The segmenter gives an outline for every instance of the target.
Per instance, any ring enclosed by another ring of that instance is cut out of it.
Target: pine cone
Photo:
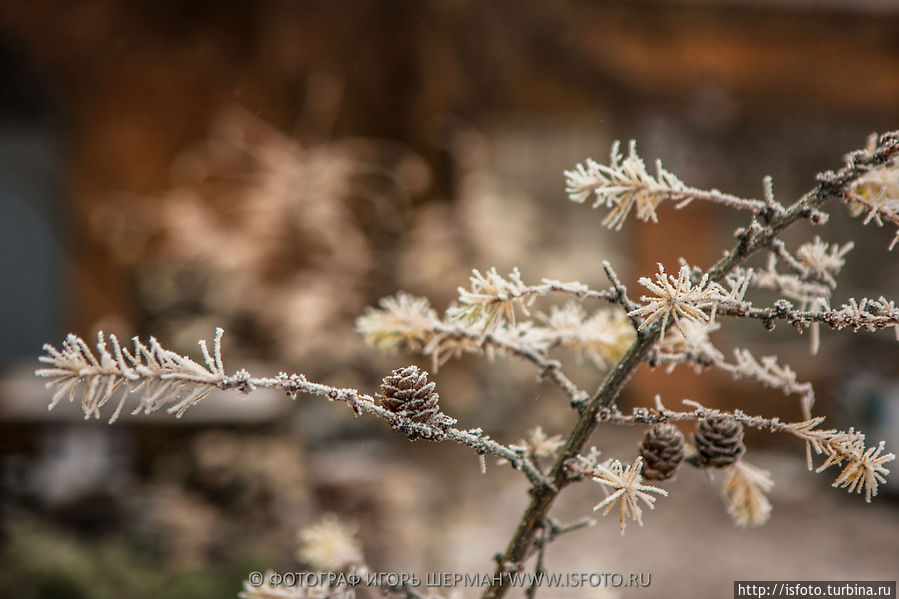
[[[388,410],[401,416],[406,417],[414,422],[427,423],[433,419],[439,413],[438,400],[439,396],[435,391],[436,383],[427,381],[428,373],[420,370],[417,366],[411,365],[394,371],[384,378],[380,388],[380,401],[382,406]]]
[[[699,457],[701,465],[708,468],[724,468],[733,464],[742,456],[746,449],[743,440],[744,433],[742,424],[726,416],[711,416],[699,422],[694,437],[694,441]]]
[[[644,459],[643,477],[648,480],[660,481],[669,479],[674,476],[684,457],[684,436],[676,426],[666,423],[661,423],[653,426],[647,431],[639,448],[639,453]]]

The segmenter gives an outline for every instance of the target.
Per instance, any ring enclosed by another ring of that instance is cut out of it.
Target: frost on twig
[[[628,314],[644,318],[639,328],[641,330],[661,319],[661,335],[663,337],[670,317],[679,327],[682,318],[694,322],[708,322],[711,316],[702,311],[726,299],[719,284],[709,284],[707,275],[702,278],[698,284],[692,284],[690,269],[686,266],[682,266],[677,277],[666,273],[662,264],[658,264],[660,270],[655,276],[655,283],[647,277],[641,277],[638,282],[651,291],[655,295],[640,297],[644,303],[641,307],[632,311]]]
[[[514,312],[513,303],[555,292],[563,293],[580,298],[596,298],[615,302],[624,301],[618,292],[593,291],[578,282],[564,283],[546,278],[540,285],[520,287],[515,294],[495,295],[483,293],[481,319],[459,321],[460,307],[450,307],[444,320],[439,318],[426,299],[413,297],[402,292],[380,300],[378,308],[369,308],[356,322],[356,327],[368,343],[383,350],[402,348],[432,357],[434,372],[448,360],[469,353],[484,355],[490,358],[500,355],[515,356],[532,362],[567,394],[573,403],[583,403],[587,394],[576,388],[562,373],[558,362],[549,358],[550,349],[563,347],[571,350],[600,368],[606,368],[619,359],[635,337],[632,326],[621,311],[614,307],[599,309],[590,315],[574,300],[561,307],[552,305],[549,315],[538,314],[545,327],[530,320],[510,322],[506,316],[506,308]],[[469,310],[474,314],[474,299],[465,289],[462,295],[470,300]],[[499,306],[497,313],[484,307],[489,305]]]
[[[892,304],[883,298],[877,301],[863,298],[860,303],[853,299],[838,310],[831,310],[829,302],[837,283],[835,276],[843,269],[846,254],[855,246],[851,241],[843,245],[825,242],[816,236],[813,241],[803,244],[797,249],[795,257],[789,253],[781,240],[776,239],[771,242],[772,251],[765,269],[756,272],[740,268],[735,268],[735,277],[742,277],[744,284],[758,288],[774,290],[782,296],[771,310],[758,309],[748,302],[721,301],[722,310],[729,315],[761,318],[770,328],[777,317],[790,320],[798,330],[811,329],[811,354],[817,354],[820,343],[820,324],[824,323],[836,329],[850,326],[854,329],[874,330],[899,323],[899,315]],[[782,262],[794,272],[790,273],[777,272],[777,262]],[[787,299],[799,302],[799,310],[793,310]]]
[[[726,304],[724,308],[719,307],[718,312],[726,315],[759,319],[766,323],[769,327],[777,320],[785,320],[799,330],[818,324],[824,324],[835,330],[850,328],[854,331],[862,330],[871,332],[887,328],[894,328],[899,341],[899,309],[894,302],[882,296],[876,300],[864,297],[860,300],[851,298],[837,309],[831,308],[826,299],[819,298],[813,308],[808,310],[795,310],[790,302],[780,299],[770,308],[758,308],[748,304],[738,305]]]
[[[640,501],[653,510],[656,498],[649,493],[667,496],[667,491],[655,486],[643,484],[643,478],[641,474],[643,466],[643,457],[637,457],[632,465],[624,466],[619,460],[610,460],[595,465],[591,473],[593,480],[604,486],[608,494],[606,498],[592,509],[596,511],[604,507],[603,515],[608,514],[618,503],[619,509],[619,522],[620,534],[624,534],[628,518],[634,520],[641,526],[643,525]]]
[[[751,279],[752,286],[757,288],[773,290],[783,297],[795,300],[800,302],[801,309],[805,309],[819,298],[824,297],[829,297],[832,289],[827,285],[815,280],[806,280],[800,275],[793,273],[778,273],[776,257],[771,255],[765,269],[757,271]]]
[[[562,282],[545,278],[540,285],[524,285],[516,268],[506,280],[492,269],[485,275],[473,270],[471,289],[459,288],[459,304],[450,307],[442,320],[426,300],[402,292],[380,299],[378,308],[370,308],[356,320],[356,330],[363,335],[368,344],[382,350],[401,348],[433,357],[435,371],[448,359],[467,353],[487,354],[491,358],[497,353],[544,355],[553,346],[562,345],[579,352],[602,368],[617,359],[633,338],[632,332],[624,330],[618,314],[610,311],[598,311],[588,318],[578,306],[560,310],[553,308],[550,317],[540,316],[549,326],[542,327],[529,320],[515,320],[516,308],[528,315],[527,308],[538,297],[554,292],[569,294],[581,299],[594,298],[615,302],[623,301],[618,291],[595,291],[578,282]]]
[[[515,267],[507,279],[498,274],[495,268],[491,268],[484,276],[476,269],[470,278],[472,288],[468,289],[462,287],[458,288],[460,305],[447,310],[450,319],[465,322],[469,324],[482,323],[485,331],[493,324],[505,322],[514,325],[516,307],[527,315],[527,304],[532,304],[536,296],[521,280],[520,272]]]
[[[109,422],[116,421],[131,392],[143,391],[141,401],[132,413],[149,413],[169,405],[167,411],[179,417],[214,389],[234,389],[247,394],[258,388],[280,389],[293,398],[302,393],[345,403],[356,415],[367,414],[377,416],[412,440],[452,441],[468,446],[480,454],[488,453],[507,460],[514,467],[523,471],[535,486],[551,486],[527,457],[508,447],[494,441],[479,429],[463,430],[452,428],[457,421],[436,409],[436,395],[423,372],[412,377],[414,386],[406,389],[403,375],[408,369],[397,371],[384,381],[397,391],[391,398],[408,400],[400,406],[349,388],[339,388],[310,381],[304,375],[280,373],[277,377],[253,377],[243,369],[232,375],[225,375],[221,355],[222,329],[217,329],[213,354],[209,353],[203,340],[199,344],[206,363],[206,367],[163,347],[153,338],[147,346],[135,339],[135,354],[121,347],[113,334],[109,336],[112,351],[107,348],[104,334],[99,332],[96,355],[81,337],[70,334],[59,349],[48,344],[43,347],[46,353],[38,359],[51,367],[38,369],[35,375],[52,379],[47,386],[57,388],[49,406],[52,410],[65,396],[72,400],[80,393],[85,417],[99,417],[100,409],[116,391],[123,394]]]
[[[755,200],[747,200],[715,190],[703,190],[686,186],[678,177],[663,168],[660,161],[656,161],[656,177],[649,173],[642,158],[637,154],[635,141],[631,140],[626,158],[621,155],[618,141],[613,144],[608,165],[603,165],[589,159],[571,170],[565,172],[567,193],[572,201],[583,203],[595,193],[596,199],[591,207],[596,208],[603,206],[611,209],[602,224],[611,229],[620,230],[629,213],[635,209],[638,220],[657,222],[656,208],[665,200],[673,200],[679,202],[676,207],[680,208],[697,199],[720,203],[738,209],[757,212],[765,208],[765,203]]]
[[[855,217],[866,214],[864,225],[874,221],[878,226],[883,226],[884,222],[888,222],[899,227],[899,161],[894,160],[892,163],[866,173],[857,179],[846,196],[851,215]],[[889,247],[890,251],[899,241],[899,228]]]
[[[891,327],[895,329],[897,340],[899,340],[899,310],[893,301],[882,296],[877,300],[866,298],[859,300],[851,298],[837,310],[831,310],[828,304],[824,303],[822,313],[813,315],[815,319],[833,328],[840,329],[848,327],[856,331],[861,330],[872,331]]]
[[[798,382],[796,373],[787,365],[779,365],[777,356],[764,356],[759,360],[754,357],[749,350],[737,348],[734,352],[736,363],[730,364],[722,361],[716,364],[717,367],[732,374],[734,378],[747,378],[755,380],[770,388],[779,389],[785,394],[797,394],[801,396],[801,404],[803,413],[806,418],[811,418],[811,410],[814,405],[815,397],[813,386],[808,382]]]
[[[36,376],[52,378],[47,387],[56,389],[48,409],[54,408],[64,397],[71,401],[79,394],[85,418],[98,417],[100,408],[118,391],[121,395],[118,405],[110,418],[109,423],[116,421],[130,393],[142,392],[139,404],[132,413],[149,413],[168,405],[168,411],[180,417],[186,409],[198,402],[225,380],[221,357],[221,341],[223,330],[217,328],[212,355],[208,352],[205,340],[199,342],[205,361],[205,366],[161,346],[154,337],[145,345],[135,336],[133,353],[121,346],[115,335],[108,335],[109,346],[102,332],[98,333],[97,354],[78,336],[69,334],[59,350],[47,343],[42,347],[46,353],[38,359],[49,366],[35,371]]]
[[[845,432],[832,429],[817,429],[825,418],[819,417],[788,426],[788,431],[807,441],[807,455],[809,470],[813,467],[811,455],[813,449],[817,455],[826,455],[825,462],[814,471],[819,473],[835,465],[843,468],[832,486],[846,488],[851,493],[865,491],[866,502],[870,503],[872,497],[877,495],[879,484],[885,483],[889,471],[884,465],[895,460],[894,453],[884,453],[885,443],[881,440],[877,446],[865,447],[866,438],[864,434],[852,428]]]
[[[730,514],[739,525],[759,525],[770,516],[770,476],[742,461],[744,426],[792,435],[805,442],[810,470],[838,469],[833,485],[872,499],[889,473],[887,465],[895,459],[882,442],[869,447],[861,432],[819,428],[825,419],[811,416],[813,389],[773,357],[756,358],[746,350],[736,350],[734,364],[728,364],[708,336],[720,326],[715,316],[757,318],[769,328],[784,319],[800,331],[812,326],[813,340],[819,324],[857,330],[899,329],[899,309],[886,298],[850,300],[834,310],[829,303],[851,244],[831,244],[816,238],[791,253],[779,236],[787,228],[803,219],[819,225],[827,219],[822,207],[830,200],[842,200],[869,222],[899,224],[896,164],[899,134],[893,132],[871,142],[867,151],[849,153],[844,168],[819,174],[817,187],[786,208],[774,198],[771,178],[764,179],[763,202],[690,187],[658,163],[650,175],[632,142],[625,158],[614,145],[608,166],[589,161],[566,173],[568,195],[578,203],[595,197],[594,207],[608,208],[603,224],[619,230],[631,212],[640,220],[656,222],[658,205],[672,199],[677,209],[699,199],[753,213],[750,224],[736,232],[737,243],[706,271],[684,263],[675,277],[660,266],[654,278],[639,279],[648,292],[636,305],[607,262],[602,264],[613,288],[596,292],[579,283],[543,279],[539,285],[527,285],[516,268],[505,278],[495,270],[473,271],[469,287],[459,288],[458,302],[440,317],[426,300],[402,294],[383,300],[356,322],[369,343],[381,349],[405,348],[432,357],[435,365],[460,354],[505,355],[527,360],[568,395],[579,414],[566,439],[546,436],[538,427],[522,445],[502,445],[478,428],[462,429],[439,409],[435,385],[416,367],[399,368],[385,378],[379,396],[312,382],[299,373],[258,379],[243,371],[227,376],[221,364],[220,331],[212,355],[201,343],[206,367],[163,348],[153,339],[147,346],[136,341],[133,354],[100,336],[96,355],[81,339],[71,335],[60,350],[47,345],[40,375],[50,377],[57,388],[51,405],[81,393],[84,414],[93,417],[116,391],[123,396],[111,419],[115,420],[131,390],[145,391],[137,411],[164,407],[179,414],[215,388],[248,391],[258,387],[279,388],[294,397],[302,393],[344,403],[357,415],[372,414],[411,439],[453,441],[473,449],[480,458],[491,454],[523,472],[530,480],[530,503],[498,563],[487,597],[497,599],[509,589],[508,573],[521,568],[536,548],[542,556],[543,544],[561,529],[552,524],[548,512],[564,486],[588,476],[607,490],[607,498],[595,507],[608,513],[617,506],[622,533],[629,518],[642,524],[642,510],[666,491],[644,484],[644,467],[657,471],[647,476],[667,476],[682,462],[729,472],[724,488]],[[658,399],[655,408],[637,408],[625,416],[615,405],[623,387],[640,363],[687,363],[716,367],[802,397],[804,421],[791,423],[737,411],[715,411],[685,400],[686,411],[668,411]],[[687,456],[674,425],[657,431],[630,466],[616,460],[599,461],[597,450],[580,456],[599,423],[660,425],[697,420],[696,454]],[[556,348],[567,348],[609,370],[595,394],[588,396],[562,373],[561,363],[549,357]],[[602,299],[625,309],[629,322],[617,310],[589,312],[575,302],[526,319],[537,298],[559,292],[577,300]],[[783,296],[770,307],[757,307],[745,298],[749,286],[773,289]],[[754,272],[746,263],[761,251],[770,251],[768,268]],[[411,588],[390,588],[413,598],[419,597]],[[812,461],[816,454],[824,458],[816,469]],[[553,463],[544,471],[539,460]]]
[[[485,275],[474,269],[470,278],[471,288],[458,287],[459,304],[448,308],[446,315],[448,320],[483,327],[484,332],[506,324],[514,326],[516,322],[516,309],[529,316],[528,307],[539,297],[554,292],[567,293],[582,299],[589,297],[617,301],[617,294],[613,292],[592,290],[580,282],[564,282],[544,278],[540,285],[526,285],[522,282],[520,272],[515,267],[506,279],[497,273],[496,268],[491,268]]]
[[[854,246],[854,242],[850,241],[841,246],[835,243],[831,244],[822,241],[817,235],[812,242],[808,242],[800,246],[796,252],[800,264],[809,272],[823,280],[832,288],[837,285],[834,275],[838,274],[845,264],[845,256]]]

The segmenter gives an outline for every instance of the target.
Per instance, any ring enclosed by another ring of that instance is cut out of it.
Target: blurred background
[[[296,531],[330,512],[357,526],[369,564],[380,571],[488,571],[493,554],[505,546],[527,501],[525,480],[507,467],[490,464],[485,477],[468,449],[408,442],[369,418],[356,419],[344,407],[268,394],[214,394],[179,421],[161,414],[85,423],[76,404],[46,411],[49,394],[32,374],[43,342],[58,344],[66,333],[156,336],[168,347],[196,356],[196,341],[225,327],[225,367],[260,374],[297,370],[323,382],[375,391],[382,376],[407,363],[430,366],[424,357],[376,354],[353,330],[353,319],[379,298],[400,289],[427,297],[442,311],[473,268],[521,269],[525,282],[547,277],[605,286],[600,263],[609,259],[638,297],[637,279],[663,263],[673,272],[679,256],[706,268],[733,242],[732,231],[746,219],[716,206],[661,207],[659,224],[628,222],[617,234],[600,227],[602,215],[566,199],[562,171],[589,157],[605,162],[612,140],[636,138],[647,164],[658,158],[688,184],[758,198],[763,175],[772,174],[778,199],[789,204],[814,185],[814,173],[841,166],[843,152],[864,146],[867,134],[899,128],[899,3],[889,0],[662,0],[529,2],[456,0],[122,2],[33,0],[0,3],[0,594],[19,598],[234,597],[249,570],[297,570]],[[614,517],[557,542],[546,557],[550,571],[651,572],[650,588],[599,594],[551,591],[559,596],[729,597],[734,579],[897,579],[898,487],[889,484],[873,504],[829,487],[832,476],[807,473],[801,443],[748,432],[749,461],[773,472],[773,519],[762,529],[738,530],[727,517],[716,480],[686,469],[640,528],[619,537]],[[727,356],[737,346],[779,356],[819,391],[817,413],[899,448],[899,353],[892,334],[822,333],[822,354],[811,360],[807,340],[782,326],[767,335],[758,323],[730,323],[714,339]],[[468,358],[445,365],[436,376],[443,408],[466,427],[481,426],[499,441],[514,443],[539,423],[549,434],[564,433],[575,420],[563,397],[525,364]],[[711,406],[798,420],[798,401],[718,374],[643,369],[622,396],[622,406],[648,405],[659,392],[671,408],[686,396]],[[869,295],[899,298],[899,265],[887,248],[894,232],[851,220],[843,206],[833,206],[827,227],[796,226],[786,238],[791,248],[817,234],[834,243],[855,240],[833,302]],[[594,440],[605,456],[632,461],[642,431],[601,428]],[[579,518],[603,497],[595,484],[578,484],[556,505],[559,519]],[[569,359],[571,376],[586,390],[597,388],[603,373]]]

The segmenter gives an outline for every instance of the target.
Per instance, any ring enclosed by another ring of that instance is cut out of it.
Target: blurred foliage
[[[123,538],[86,539],[28,519],[21,519],[10,527],[8,542],[0,555],[0,596],[22,599],[138,599],[164,597],[187,599],[233,597],[248,572],[259,568],[264,561],[250,556],[236,556],[197,568],[186,568],[136,546]]]

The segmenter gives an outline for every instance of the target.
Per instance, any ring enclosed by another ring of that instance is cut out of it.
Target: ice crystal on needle
[[[819,473],[833,466],[842,466],[843,470],[831,486],[848,488],[849,493],[855,492],[860,493],[864,488],[866,502],[870,502],[872,497],[877,496],[879,484],[885,483],[889,471],[885,465],[895,460],[896,456],[892,453],[883,453],[886,445],[882,440],[876,447],[866,447],[866,438],[864,434],[851,428],[847,431],[816,428],[824,421],[824,417],[817,417],[786,427],[789,432],[806,441],[808,465],[809,469],[813,468],[812,459],[812,449],[817,454],[824,454],[827,458],[815,471]]]
[[[594,511],[604,508],[603,515],[607,514],[617,503],[619,507],[619,519],[620,533],[624,534],[627,518],[635,520],[642,527],[642,509],[639,504],[640,500],[653,510],[656,498],[648,493],[655,493],[667,497],[667,491],[658,487],[643,484],[643,479],[641,473],[643,466],[643,457],[637,457],[633,464],[625,467],[619,460],[611,460],[603,464],[597,464],[594,468],[593,480],[611,489],[610,493],[606,499],[595,506]]]
[[[608,165],[603,165],[589,159],[571,170],[565,171],[567,193],[572,201],[583,204],[593,193],[597,198],[593,204],[593,208],[604,206],[611,209],[603,221],[603,225],[611,229],[620,230],[629,213],[635,209],[638,220],[657,222],[656,208],[665,200],[678,200],[677,209],[685,206],[695,199],[700,199],[719,203],[743,210],[757,211],[766,205],[760,201],[743,199],[715,190],[702,190],[686,186],[677,176],[663,168],[660,161],[656,161],[656,177],[649,173],[643,160],[636,152],[636,141],[630,140],[627,158],[621,155],[617,141],[613,144]]]
[[[450,318],[471,324],[483,322],[484,330],[500,322],[515,324],[515,309],[516,305],[527,315],[526,300],[532,301],[534,296],[521,280],[521,275],[516,267],[506,279],[499,275],[495,268],[491,268],[485,275],[474,269],[470,278],[471,288],[467,289],[462,287],[458,288],[460,305],[451,308],[446,312]]]
[[[134,353],[121,346],[115,335],[108,335],[109,348],[102,332],[98,333],[97,351],[96,355],[82,338],[70,333],[59,349],[47,343],[43,348],[47,355],[40,356],[38,360],[50,366],[34,371],[37,376],[53,378],[46,386],[57,388],[48,408],[52,409],[65,397],[71,402],[81,389],[82,408],[85,418],[93,416],[99,418],[99,409],[117,392],[121,393],[120,401],[109,422],[114,422],[119,416],[124,404],[132,392],[143,391],[140,403],[133,413],[154,411],[171,402],[168,410],[180,417],[188,408],[201,400],[225,379],[221,356],[221,339],[224,331],[219,328],[216,332],[212,356],[204,340],[199,342],[206,366],[201,365],[187,357],[162,347],[152,336],[146,345],[134,337]]]
[[[837,286],[834,277],[842,268],[845,262],[844,256],[854,247],[854,243],[850,241],[842,246],[838,244],[829,244],[822,241],[817,235],[813,241],[801,245],[796,252],[801,264],[824,280],[832,287]]]
[[[832,486],[847,489],[849,493],[856,492],[860,494],[864,488],[866,502],[870,503],[873,496],[877,496],[879,484],[886,483],[886,476],[890,472],[884,465],[895,460],[895,455],[891,453],[883,453],[886,444],[882,441],[875,447],[864,448],[864,435],[860,435],[860,440],[846,443],[842,448],[835,448],[831,449],[825,444],[825,452],[831,452],[827,460],[817,471],[825,469],[834,464],[841,464],[844,459],[848,462]]]
[[[620,230],[629,213],[636,207],[636,217],[642,221],[657,222],[656,207],[664,200],[670,198],[683,199],[686,186],[674,175],[662,167],[660,162],[656,163],[657,177],[650,175],[642,159],[636,152],[636,143],[632,140],[629,145],[629,151],[626,159],[620,154],[618,141],[613,144],[608,165],[602,165],[590,159],[565,173],[567,184],[566,191],[573,202],[584,203],[594,192],[597,198],[592,208],[604,206],[612,209],[603,221],[603,225],[611,229]]]
[[[663,336],[670,316],[679,325],[680,318],[700,322],[708,322],[709,316],[702,310],[713,306],[724,298],[717,285],[709,285],[707,274],[695,286],[690,280],[690,269],[686,266],[682,267],[677,278],[665,272],[662,264],[658,264],[660,272],[655,275],[655,283],[647,277],[640,277],[639,282],[652,292],[655,296],[642,296],[641,300],[645,302],[643,306],[632,311],[628,314],[644,317],[639,329],[641,330],[661,319],[661,336]]]

